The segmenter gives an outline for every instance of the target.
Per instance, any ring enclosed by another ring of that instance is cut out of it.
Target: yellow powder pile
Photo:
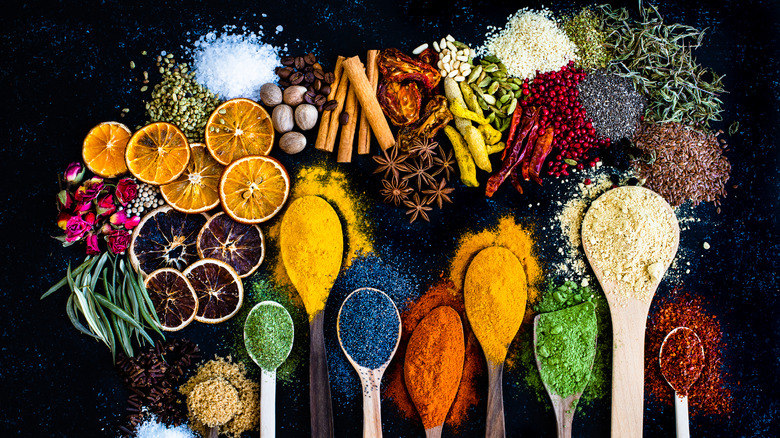
[[[534,246],[535,242],[530,234],[509,215],[500,219],[497,226],[479,232],[469,233],[461,237],[457,250],[451,262],[449,277],[459,289],[462,289],[468,267],[473,258],[482,250],[491,246],[498,246],[511,250],[523,266],[527,282],[527,297],[529,305],[533,303],[539,298],[539,288],[543,279],[542,270],[537,260]]]
[[[295,199],[305,196],[314,195],[324,198],[337,212],[341,220],[346,240],[345,245],[344,266],[349,267],[356,256],[361,253],[369,253],[373,251],[371,239],[372,231],[372,226],[367,220],[366,206],[371,204],[365,199],[365,194],[358,192],[352,188],[350,179],[341,171],[327,168],[323,165],[315,165],[301,168],[295,177],[287,204],[289,206]],[[292,286],[287,274],[281,257],[271,257],[271,262],[274,282],[280,286]],[[267,230],[268,248],[278,248],[281,225],[281,221],[275,221],[274,225]],[[277,217],[284,217],[284,209]]]
[[[191,378],[180,388],[180,392],[189,399],[190,394],[195,391],[203,391],[201,384],[211,381],[218,382],[223,379],[238,391],[239,406],[232,405],[236,410],[232,419],[220,427],[220,433],[229,435],[235,438],[239,438],[243,432],[254,429],[258,426],[260,414],[259,385],[246,377],[246,371],[243,363],[233,363],[230,358],[218,358],[204,363],[198,370],[195,376]],[[206,437],[209,429],[196,414],[202,411],[195,412],[191,409],[189,414],[190,428]],[[210,396],[194,394],[194,402],[203,401]],[[212,412],[209,416],[214,416]]]

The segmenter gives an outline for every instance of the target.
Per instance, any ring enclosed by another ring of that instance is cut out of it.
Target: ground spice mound
[[[292,189],[287,203],[288,207],[295,199],[304,196],[315,195],[324,198],[337,212],[342,222],[342,227],[346,238],[344,260],[344,266],[349,267],[354,259],[360,254],[367,254],[373,251],[371,239],[373,228],[366,220],[366,206],[371,204],[354,190],[350,180],[344,172],[318,165],[300,168],[292,184]],[[276,254],[269,257],[269,265],[273,271],[273,278],[277,285],[292,285],[287,275],[282,258]],[[267,248],[278,248],[278,241],[280,233],[281,221],[276,221],[274,225],[269,228],[266,234],[268,241]],[[286,208],[278,216],[283,218]]]
[[[491,246],[498,246],[503,247],[513,252],[523,266],[528,283],[527,298],[529,303],[534,303],[539,295],[539,285],[543,278],[542,271],[536,256],[535,243],[530,233],[517,224],[512,216],[507,216],[500,219],[495,227],[478,232],[468,233],[461,237],[457,250],[450,264],[449,277],[460,290],[463,286],[466,272],[471,261],[481,250]]]
[[[180,388],[180,392],[187,397],[200,384],[209,380],[223,378],[239,391],[240,408],[233,418],[220,428],[220,433],[237,438],[244,432],[256,428],[259,422],[260,412],[259,385],[246,377],[246,370],[243,363],[234,363],[230,357],[226,358],[218,357],[203,364],[198,370],[195,376],[191,378]],[[190,427],[203,436],[207,436],[208,428],[197,418],[190,413]]]
[[[666,335],[675,328],[683,326],[692,329],[700,338],[705,354],[705,364],[700,376],[690,388],[688,398],[690,412],[692,416],[709,415],[716,415],[730,418],[733,403],[732,394],[727,384],[730,376],[723,362],[724,354],[728,348],[723,338],[720,322],[716,316],[708,311],[706,303],[702,298],[683,291],[674,291],[671,295],[655,300],[651,308],[647,328],[645,348],[645,390],[650,401],[672,406],[673,402],[674,392],[661,374],[659,359],[660,348]]]
[[[725,185],[729,178],[731,167],[730,163],[723,153],[726,149],[725,141],[719,140],[716,133],[708,133],[678,123],[652,124],[645,123],[641,125],[633,138],[636,147],[643,151],[646,155],[643,160],[639,160],[634,163],[640,178],[646,180],[645,186],[655,191],[665,198],[675,208],[690,199],[695,206],[703,201],[712,202],[719,208],[721,198],[726,196]]]
[[[383,397],[390,400],[402,416],[422,422],[406,389],[403,368],[408,342],[417,324],[435,308],[441,306],[450,306],[459,313],[463,326],[465,343],[465,357],[462,377],[457,395],[444,423],[456,429],[468,419],[470,410],[480,401],[481,388],[487,385],[484,359],[479,345],[466,316],[462,292],[448,279],[443,279],[429,288],[427,292],[416,300],[405,303],[406,309],[402,311],[402,336],[398,349],[385,374],[383,392]]]

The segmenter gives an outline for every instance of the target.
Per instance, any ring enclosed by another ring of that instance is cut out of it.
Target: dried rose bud
[[[98,239],[97,235],[93,234],[89,234],[86,238],[86,251],[87,255],[95,255],[100,254],[100,251],[98,243]]]
[[[64,173],[64,178],[68,185],[75,185],[79,184],[82,180],[85,174],[86,168],[79,162],[74,162],[68,165]]]

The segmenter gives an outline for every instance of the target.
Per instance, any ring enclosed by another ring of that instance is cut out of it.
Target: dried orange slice
[[[200,231],[197,242],[198,255],[202,258],[214,258],[225,262],[235,269],[241,278],[251,275],[262,263],[264,256],[264,240],[262,232],[257,225],[238,223],[225,213],[219,213],[210,218]]]
[[[215,259],[204,259],[194,263],[183,272],[192,285],[198,299],[198,309],[195,317],[197,321],[214,324],[225,321],[235,315],[240,309],[243,302],[243,284],[236,271],[226,263]]]
[[[176,210],[186,213],[198,213],[207,211],[215,207],[219,204],[218,186],[221,175],[224,170],[224,166],[217,162],[207,151],[204,145],[197,143],[190,144],[191,154],[190,161],[184,173],[173,182],[160,187],[161,193],[166,202]]]
[[[225,101],[213,111],[205,126],[205,143],[209,151],[218,162],[227,165],[237,159],[251,155],[266,155],[271,151],[274,140],[274,130],[271,119],[265,109],[257,103],[244,97]]]
[[[221,179],[219,188],[221,204],[226,213],[235,220],[242,223],[261,223],[271,218],[281,210],[289,195],[290,183],[289,175],[281,163],[271,157],[261,156],[249,156],[235,161],[225,169]]]
[[[129,171],[125,162],[125,150],[131,136],[131,130],[123,124],[116,122],[104,122],[92,128],[84,139],[82,153],[83,160],[90,171],[99,176],[106,178],[114,178]]]
[[[174,269],[168,268],[163,268],[150,273],[145,282],[147,291],[160,321],[159,325],[165,331],[179,331],[188,325],[195,317],[198,306],[198,300],[192,285],[182,273]]]
[[[177,211],[168,206],[162,206],[150,212],[144,216],[134,230],[128,252],[130,261],[134,268],[145,275],[161,268],[174,268],[180,271],[199,259],[196,246],[198,234],[208,218],[203,214],[185,214]]]
[[[170,183],[180,176],[186,169],[190,159],[191,152],[186,138],[182,131],[174,125],[166,122],[156,122],[145,126],[135,133],[130,139],[125,152],[125,159],[127,167],[134,176],[145,183],[159,185]]]

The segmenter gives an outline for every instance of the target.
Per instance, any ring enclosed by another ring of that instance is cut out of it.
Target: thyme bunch
[[[700,46],[706,32],[687,25],[665,23],[657,8],[651,4],[644,8],[640,0],[641,19],[631,19],[626,8],[613,9],[610,5],[600,5],[596,8],[602,16],[602,21],[606,31],[607,48],[613,52],[615,58],[608,64],[608,70],[632,80],[636,89],[648,96],[649,100],[645,115],[646,120],[658,123],[677,122],[700,127],[709,127],[709,121],[721,121],[722,103],[719,95],[725,93],[721,76],[697,63],[692,51]]]

